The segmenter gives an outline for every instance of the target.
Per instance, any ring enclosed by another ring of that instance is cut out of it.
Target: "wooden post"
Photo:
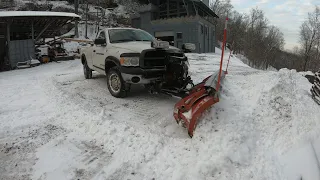
[[[88,39],[88,19],[89,15],[88,17],[89,4],[87,0],[86,9],[85,14],[86,12],[85,16],[86,14],[85,28],[85,38]]]
[[[167,0],[167,18],[169,18],[169,6],[170,0]]]
[[[177,7],[177,17],[180,17],[180,1],[176,1]]]
[[[76,20],[75,23],[75,37],[78,38],[79,37],[78,26],[78,20]],[[78,14],[79,2],[79,0],[76,0],[74,1],[75,5],[75,14]]]
[[[32,30],[31,34],[32,32],[32,40],[35,41],[34,36],[34,21],[32,19],[32,27],[31,32]],[[35,42],[34,41],[34,43],[35,43]]]
[[[11,35],[10,31],[11,21],[7,22],[7,57],[10,64],[10,68],[12,68],[11,64],[10,55],[10,33]]]

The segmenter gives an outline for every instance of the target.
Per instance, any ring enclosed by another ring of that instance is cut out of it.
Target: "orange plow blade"
[[[185,127],[187,128],[189,136],[192,137],[193,137],[193,133],[196,127],[197,120],[201,117],[202,113],[220,100],[211,96],[202,96],[198,98],[197,99],[188,111],[184,111],[184,103],[182,102],[176,104],[175,109],[174,116],[178,124],[182,120]],[[188,98],[190,97],[185,97]]]
[[[198,119],[200,118],[203,113],[204,112],[212,106],[219,101],[218,93],[216,91],[213,87],[217,81],[218,74],[214,75],[207,78],[202,82],[196,86],[190,91],[189,95],[182,99],[175,105],[173,114],[175,119],[178,124],[181,122],[183,126],[187,128],[189,136],[193,138],[194,131],[196,127]],[[222,80],[224,78],[225,74],[225,72],[223,72],[222,76]]]

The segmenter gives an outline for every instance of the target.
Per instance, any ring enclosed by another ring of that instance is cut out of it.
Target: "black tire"
[[[127,96],[127,91],[126,84],[123,79],[120,72],[119,71],[117,67],[112,67],[107,73],[107,83],[108,89],[112,96],[116,97],[117,98],[123,98]]]
[[[83,67],[84,75],[86,79],[92,79],[92,70],[88,67],[87,62],[85,58],[86,57],[83,57],[84,63],[83,62]]]

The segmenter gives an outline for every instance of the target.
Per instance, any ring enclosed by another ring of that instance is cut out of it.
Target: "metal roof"
[[[3,17],[65,17],[80,18],[80,16],[74,13],[57,12],[43,11],[1,11],[0,14],[0,18]]]
[[[2,11],[0,14],[0,23],[6,23],[10,24],[10,32],[18,34],[31,34],[32,24],[33,24],[34,33],[35,37],[44,37],[46,38],[50,37],[59,36],[68,32],[73,26],[66,26],[72,22],[72,21],[80,19],[80,16],[73,13],[57,12],[32,11]]]

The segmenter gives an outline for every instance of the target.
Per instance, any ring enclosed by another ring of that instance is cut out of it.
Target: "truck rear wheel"
[[[122,78],[121,74],[117,68],[118,67],[112,67],[107,73],[107,81],[108,89],[112,96],[119,98],[122,98],[126,96],[127,95],[126,84]]]
[[[83,61],[83,67],[84,75],[86,79],[92,79],[92,70],[88,67],[87,62],[85,58],[86,57],[82,57],[85,59],[83,59],[84,63]]]

